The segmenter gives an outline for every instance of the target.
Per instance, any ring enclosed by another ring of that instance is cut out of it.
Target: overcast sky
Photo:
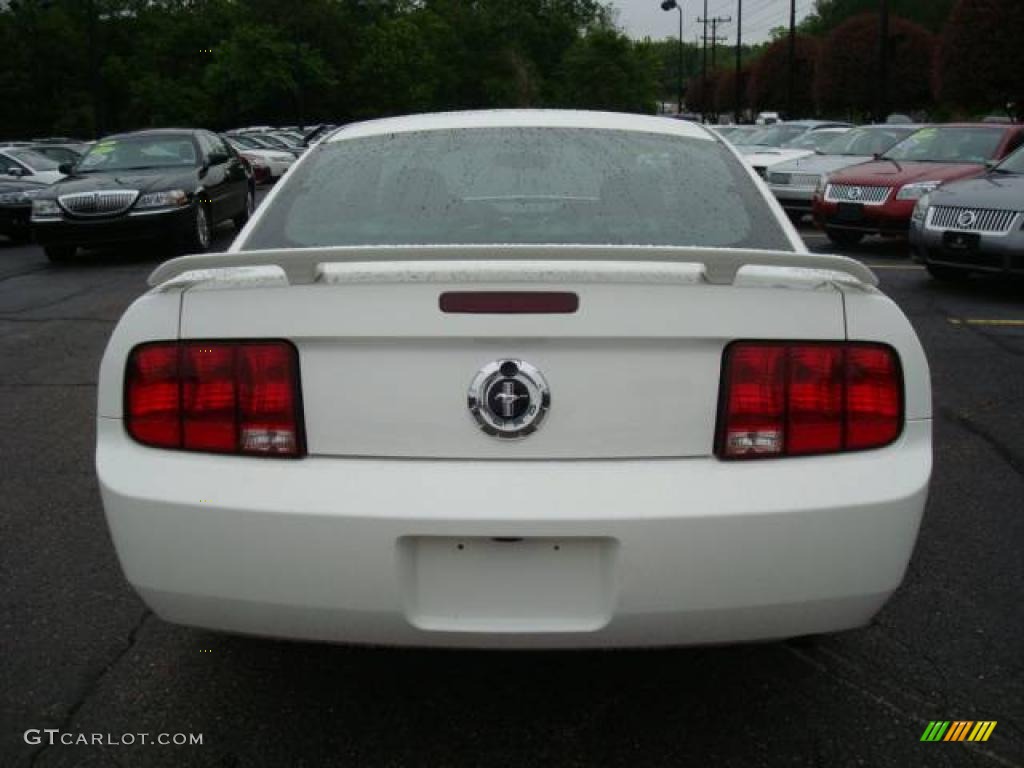
[[[678,36],[678,12],[674,10],[670,12],[661,11],[660,0],[609,0],[618,11],[618,24],[633,38],[651,37],[655,39]],[[743,0],[743,41],[760,42],[768,38],[771,29],[777,26],[788,26],[790,1],[786,0]],[[708,17],[732,17],[733,23],[722,25],[719,35],[728,37],[728,41],[722,44],[729,45],[735,41],[735,23],[738,0],[707,0]],[[684,12],[684,38],[691,41],[698,32],[698,19],[704,13],[704,0],[679,0]],[[813,9],[814,0],[796,0],[798,22]]]

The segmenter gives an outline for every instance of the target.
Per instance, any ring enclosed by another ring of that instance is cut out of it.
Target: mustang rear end
[[[610,254],[516,252],[512,261],[433,260],[411,248],[403,260],[367,265],[367,254],[323,253],[313,281],[293,284],[280,267],[191,271],[162,282],[128,311],[103,358],[97,464],[106,511],[126,576],[151,607],[169,621],[240,632],[367,643],[513,647],[616,646],[737,641],[840,630],[865,624],[901,582],[918,528],[930,472],[931,416],[926,362],[908,321],[861,274],[751,265],[721,283],[701,263],[726,256],[678,251],[640,262],[635,251]],[[454,295],[462,295],[467,311],[444,311]],[[815,268],[856,269],[820,259]]]

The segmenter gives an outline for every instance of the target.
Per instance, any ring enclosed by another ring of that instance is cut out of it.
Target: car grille
[[[136,190],[108,190],[102,191],[67,194],[60,196],[58,200],[62,208],[74,216],[103,216],[120,214],[128,209],[135,201],[140,193]]]
[[[928,227],[932,229],[1003,235],[1010,231],[1020,212],[1014,211],[947,206],[934,206],[929,209],[928,220]]]
[[[825,198],[827,202],[837,202],[860,203],[868,205],[879,205],[884,203],[890,194],[891,188],[882,186],[866,186],[842,184],[829,184],[826,189]]]
[[[797,187],[812,188],[817,186],[820,177],[816,174],[783,173],[777,172],[769,172],[768,179],[770,183],[781,186],[787,186],[791,185]]]

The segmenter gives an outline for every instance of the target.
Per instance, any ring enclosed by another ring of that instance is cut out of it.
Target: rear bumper
[[[179,209],[91,220],[77,219],[63,219],[59,221],[31,222],[35,240],[42,245],[71,245],[88,246],[177,237],[188,233],[193,225],[195,212],[194,206],[190,205]]]
[[[671,645],[747,641],[849,629],[866,623],[901,583],[917,534],[931,469],[931,422],[911,421],[897,443],[882,450],[832,457],[741,463],[710,459],[587,461],[443,461],[316,458],[282,461],[165,452],[136,445],[125,435],[120,419],[98,419],[97,467],[104,506],[121,564],[130,583],[157,614],[169,621],[235,632],[336,642],[467,647],[595,647]]]
[[[970,251],[955,251],[943,246],[943,232],[929,229],[915,225],[910,230],[910,241],[913,254],[916,260],[922,263],[958,267],[980,272],[1001,273],[1024,275],[1024,230],[1014,231],[1002,236],[980,235],[978,249]]]
[[[813,214],[816,225],[824,229],[832,229],[890,236],[905,236],[908,232],[915,201],[903,201],[892,199],[881,205],[862,205],[862,216],[857,220],[852,220],[841,215],[839,205],[818,198],[813,201]]]

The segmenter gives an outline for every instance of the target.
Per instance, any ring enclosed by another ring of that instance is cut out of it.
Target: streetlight
[[[682,116],[683,110],[683,14],[682,9],[677,0],[663,0],[660,5],[662,11],[670,11],[675,8],[679,13],[679,34],[678,57],[678,114]]]

